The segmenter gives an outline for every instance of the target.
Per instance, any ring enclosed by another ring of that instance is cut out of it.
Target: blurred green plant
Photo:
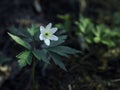
[[[81,15],[80,14],[79,20],[74,23],[78,26],[77,27],[73,25],[73,27],[71,27],[72,22],[71,17],[69,14],[64,14],[66,15],[58,15],[58,16],[62,21],[63,19],[63,23],[59,23],[55,25],[60,28],[61,30],[62,28],[62,33],[70,33],[70,31],[68,31],[72,28],[73,29],[77,28],[76,33],[79,38],[78,39],[83,50],[84,49],[85,49],[89,47],[89,45],[97,45],[95,44],[99,45],[101,44],[107,46],[108,48],[113,47],[115,47],[118,43],[120,41],[119,37],[120,38],[119,32],[120,32],[118,27],[115,28],[113,27],[110,28],[104,24],[97,24],[93,22],[90,18],[86,18]],[[115,16],[117,16],[120,14],[118,13],[116,13],[114,17],[114,18],[116,17],[118,19],[118,17]],[[117,24],[120,22],[116,22]],[[74,29],[73,31],[75,31]]]
[[[56,24],[54,25],[62,30],[61,33],[69,33],[71,29],[71,24],[72,24],[71,20],[71,16],[68,14],[64,14],[66,15],[58,15],[58,18],[64,22],[62,23],[61,23]]]
[[[35,74],[34,76],[35,72],[35,70],[36,60],[41,61],[45,63],[50,64],[50,60],[48,59],[52,59],[56,65],[57,65],[64,70],[67,71],[67,70],[64,64],[61,60],[62,60],[62,57],[68,57],[70,55],[74,54],[79,53],[79,51],[72,48],[65,46],[60,45],[65,41],[66,37],[67,36],[59,36],[59,37],[58,41],[54,41],[50,43],[50,46],[47,46],[40,41],[40,39],[44,38],[44,39],[48,37],[50,35],[51,37],[51,35],[48,31],[48,29],[47,31],[49,25],[45,26],[47,27],[45,29],[42,25],[41,31],[42,33],[44,29],[45,31],[46,29],[45,34],[46,36],[45,36],[41,38],[41,37],[39,39],[40,33],[39,27],[38,29],[35,25],[30,26],[32,27],[26,29],[20,28],[11,27],[10,29],[9,29],[11,33],[8,32],[9,36],[18,44],[24,47],[26,49],[16,56],[19,59],[18,62],[20,66],[20,67],[24,67],[28,65],[32,65],[32,69],[33,85],[33,90],[35,90],[35,79],[34,81]],[[43,35],[44,33],[42,34],[40,35]],[[46,43],[45,39],[44,41]],[[52,28],[51,29],[52,31]]]
[[[77,34],[79,38],[79,42],[81,46],[82,49],[84,50],[88,49],[90,54],[91,53],[95,55],[94,56],[98,58],[98,60],[102,63],[100,67],[99,68],[103,70],[106,70],[108,68],[108,64],[110,60],[110,59],[114,57],[115,59],[114,55],[114,53],[116,57],[118,53],[116,52],[115,52],[111,54],[109,54],[109,51],[116,48],[118,45],[119,47],[120,38],[120,34],[119,34],[120,32],[119,27],[111,27],[111,28],[107,26],[104,24],[96,24],[92,22],[89,18],[85,18],[82,16],[80,16],[79,21],[75,22],[78,28],[76,31],[76,35]],[[90,50],[93,50],[94,48],[94,52]]]
[[[85,18],[81,16],[80,15],[79,21],[76,22],[76,24],[78,28],[76,34],[82,38],[83,39],[84,39],[87,44],[102,44],[107,46],[108,47],[113,47],[117,45],[120,40],[120,36],[119,32],[120,33],[119,29],[115,28],[113,28],[113,30],[107,27],[106,25],[102,24],[95,25],[89,18]]]

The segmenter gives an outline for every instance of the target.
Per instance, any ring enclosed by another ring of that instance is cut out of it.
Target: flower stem
[[[33,57],[32,68],[32,90],[36,90],[35,85],[35,59]]]

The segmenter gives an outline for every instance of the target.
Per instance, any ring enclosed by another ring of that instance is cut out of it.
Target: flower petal
[[[59,28],[51,28],[50,31],[53,35],[58,29]]]
[[[40,31],[42,34],[45,30],[46,29],[42,26],[40,26]]]
[[[58,37],[54,35],[53,34],[50,38],[50,40],[52,40],[57,41],[58,39]]]
[[[50,40],[49,39],[45,39],[44,42],[48,47],[50,44]]]
[[[53,23],[49,23],[46,27],[47,31],[48,30],[51,28],[52,24]]]
[[[40,40],[44,40],[44,38],[43,34],[40,34],[39,37]]]

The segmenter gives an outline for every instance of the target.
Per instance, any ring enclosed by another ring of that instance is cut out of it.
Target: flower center
[[[47,32],[46,33],[45,31],[44,36],[47,38],[51,37],[51,33]]]
[[[48,36],[49,34],[50,33],[45,33],[45,36]]]

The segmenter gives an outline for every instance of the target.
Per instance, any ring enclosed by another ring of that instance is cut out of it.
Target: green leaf
[[[80,53],[80,51],[66,46],[58,46],[58,48],[64,50],[62,51],[69,54],[73,54]]]
[[[84,27],[82,27],[84,26],[80,24],[82,23],[76,22],[74,23],[78,26],[79,30],[79,34],[81,31],[81,33],[85,33],[86,28]]]
[[[32,49],[31,48],[30,44],[23,40],[19,37],[12,34],[8,33],[11,38],[17,43],[22,46],[28,49]]]
[[[60,36],[58,40],[59,41],[55,41],[51,42],[50,47],[56,46],[62,44],[65,40],[67,37],[65,34],[64,36]]]
[[[82,33],[85,33],[85,29],[86,30],[82,25],[79,25],[79,27]]]
[[[30,51],[25,51],[21,52],[19,55],[15,56],[19,59],[18,62],[21,68],[26,66],[27,64],[30,65],[32,61],[32,55]]]
[[[40,41],[39,36],[40,35],[40,31],[37,31],[34,36],[35,41],[41,42]],[[38,28],[38,30],[39,30],[39,29]]]
[[[19,58],[18,63],[20,67],[21,68],[25,67],[27,64],[26,60],[22,59],[20,59]]]
[[[32,36],[36,35],[35,34],[39,29],[36,28],[35,25],[32,25],[32,27],[27,29],[27,30],[30,34]]]
[[[47,54],[46,50],[42,49],[43,50],[33,50],[33,52],[32,52],[35,57],[39,60],[41,60],[46,63],[50,63],[49,62],[47,58]]]
[[[49,52],[49,53],[51,57],[55,63],[57,65],[62,69],[66,71],[67,71],[67,70],[64,64],[61,60],[61,57],[54,53]]]
[[[101,39],[100,37],[96,37],[93,39],[95,43],[100,43]]]
[[[52,47],[47,49],[62,56],[64,56],[68,57],[68,54],[74,54],[79,53],[81,52],[77,50],[66,46],[55,46],[57,47]]]
[[[103,30],[101,26],[96,26],[95,36],[100,37],[101,33],[102,29]]]
[[[27,38],[31,38],[31,36],[27,30],[25,29],[27,28],[20,28],[22,27],[16,28],[13,26],[7,29],[13,34],[17,36],[21,36]]]
[[[59,47],[54,47],[46,49],[52,52],[56,53],[62,56],[68,57],[68,54],[64,52],[62,51],[64,50],[60,50]]]
[[[85,37],[86,42],[91,44],[92,42],[91,38],[87,37]]]
[[[23,40],[28,42],[32,42],[33,40],[33,39],[27,30],[23,28],[16,28],[13,26],[7,29],[11,32],[9,33],[12,33],[14,35],[21,37],[22,37]]]
[[[11,26],[11,27],[7,29],[13,34],[25,37],[27,36],[25,35],[21,32],[22,31],[18,29],[13,26]]]
[[[58,15],[58,19],[59,18],[63,20],[69,20],[70,19],[70,15],[68,14],[64,14],[66,15]]]
[[[102,40],[101,42],[109,47],[114,47],[116,44],[114,41],[108,40]]]

